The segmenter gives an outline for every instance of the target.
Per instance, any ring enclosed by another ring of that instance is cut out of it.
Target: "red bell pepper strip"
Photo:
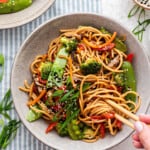
[[[95,116],[91,116],[91,119],[99,120],[106,119],[113,119],[115,117],[115,113],[113,112],[105,112],[107,113],[102,113],[104,114],[97,116],[99,115]]]
[[[96,120],[102,120],[104,118],[101,116],[91,116],[91,119]]]
[[[50,123],[45,132],[46,133],[47,133],[53,130],[54,128],[57,124],[57,122],[52,122],[54,123]]]
[[[103,138],[105,137],[105,128],[104,124],[101,124],[100,127],[100,137]]]
[[[130,62],[131,63],[133,59],[134,55],[135,54],[132,53],[128,54],[126,60]]]
[[[81,53],[82,50],[85,50],[85,48],[83,43],[79,43],[77,47],[77,52],[80,53]]]
[[[84,44],[79,43],[78,46],[78,47],[80,50],[84,50],[85,48],[84,49]]]
[[[7,3],[9,1],[7,0],[0,0],[0,3]]]
[[[116,122],[116,127],[117,125],[118,129],[122,129],[122,122],[118,120]]]
[[[115,117],[115,113],[113,112],[107,112],[103,114],[103,117],[106,119],[113,119]]]
[[[110,43],[102,47],[94,48],[93,49],[93,50],[102,51],[107,51],[112,50],[115,46],[115,44],[114,43]]]

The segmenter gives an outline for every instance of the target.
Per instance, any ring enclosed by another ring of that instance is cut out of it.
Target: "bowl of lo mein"
[[[144,51],[139,43],[128,30],[117,22],[109,18],[95,14],[79,13],[56,17],[40,26],[25,40],[17,54],[13,65],[11,79],[11,89],[15,107],[21,120],[30,132],[38,139],[47,145],[54,148],[62,150],[79,150],[84,149],[88,150],[107,149],[112,147],[126,139],[132,133],[133,129],[124,124],[120,117],[129,120],[128,116],[112,106],[109,102],[115,103],[115,105],[122,107],[129,112],[137,115],[140,113],[146,113],[149,102],[149,90],[150,80],[148,80],[150,74],[149,63]]]

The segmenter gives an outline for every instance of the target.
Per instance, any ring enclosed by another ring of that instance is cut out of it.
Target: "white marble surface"
[[[129,11],[130,11],[134,4],[135,3],[131,0],[102,0],[102,14],[107,16],[111,17],[122,24],[126,27],[131,31],[137,24],[137,20],[138,16],[136,15],[129,19],[127,16]],[[132,144],[132,140],[131,136],[126,139],[125,141],[114,147],[109,150],[134,150],[137,148],[134,148]],[[150,26],[149,26],[144,33],[143,39],[141,43],[143,46],[145,51],[149,57],[150,59]],[[146,10],[146,17],[150,19],[150,10]],[[149,108],[148,113],[150,113],[150,109]]]

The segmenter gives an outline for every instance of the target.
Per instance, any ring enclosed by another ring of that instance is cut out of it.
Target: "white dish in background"
[[[16,27],[27,23],[33,20],[38,17],[43,13],[52,5],[55,0],[33,0],[33,3],[27,8],[23,10],[19,11],[15,13],[7,14],[0,14],[0,29],[3,29]]]
[[[128,53],[134,53],[134,60],[133,64],[135,71],[137,83],[137,91],[141,97],[142,101],[140,108],[137,113],[137,114],[146,112],[150,101],[149,90],[150,80],[148,80],[150,76],[150,68],[148,59],[142,48],[140,44],[134,37],[132,33],[127,30],[121,25],[113,20],[106,17],[94,14],[82,13],[76,14],[71,14],[58,17],[52,19],[40,26],[30,34],[30,36],[25,40],[17,54],[13,65],[11,77],[11,90],[14,103],[17,112],[21,120],[28,130],[38,139],[42,142],[49,146],[59,150],[101,150],[108,149],[118,144],[124,140],[132,133],[132,129],[125,125],[124,124],[123,129],[114,136],[107,134],[105,138],[99,140],[94,143],[86,143],[82,141],[74,141],[66,137],[61,137],[54,131],[48,134],[45,134],[45,130],[48,125],[45,120],[41,119],[31,123],[26,120],[26,115],[28,111],[27,102],[28,98],[27,94],[19,90],[19,87],[22,86],[25,79],[31,83],[32,78],[29,67],[35,56],[46,53],[48,48],[49,42],[55,38],[60,34],[60,29],[64,29],[75,28],[81,25],[88,25],[99,28],[104,27],[111,32],[116,31],[119,37],[121,35],[126,35],[126,42],[128,49]]]
[[[150,11],[150,0],[134,0],[138,5],[146,9],[149,9]]]

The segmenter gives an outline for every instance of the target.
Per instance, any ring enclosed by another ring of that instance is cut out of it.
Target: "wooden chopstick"
[[[134,114],[122,107],[111,100],[106,100],[107,103],[116,109],[117,109],[123,113],[127,115],[127,116],[135,121],[139,121],[139,118]]]
[[[133,129],[134,129],[134,124],[120,115],[116,113],[115,114],[115,118],[122,122],[123,123],[127,125]]]
[[[121,106],[117,104],[111,100],[106,100],[106,102],[114,108],[118,110],[126,115],[130,118],[134,120],[135,121],[139,121],[139,117],[127,110]],[[134,129],[134,127],[133,123],[132,123],[128,120],[116,113],[115,115],[116,119],[117,119],[124,123],[125,124],[126,124],[132,128]]]

